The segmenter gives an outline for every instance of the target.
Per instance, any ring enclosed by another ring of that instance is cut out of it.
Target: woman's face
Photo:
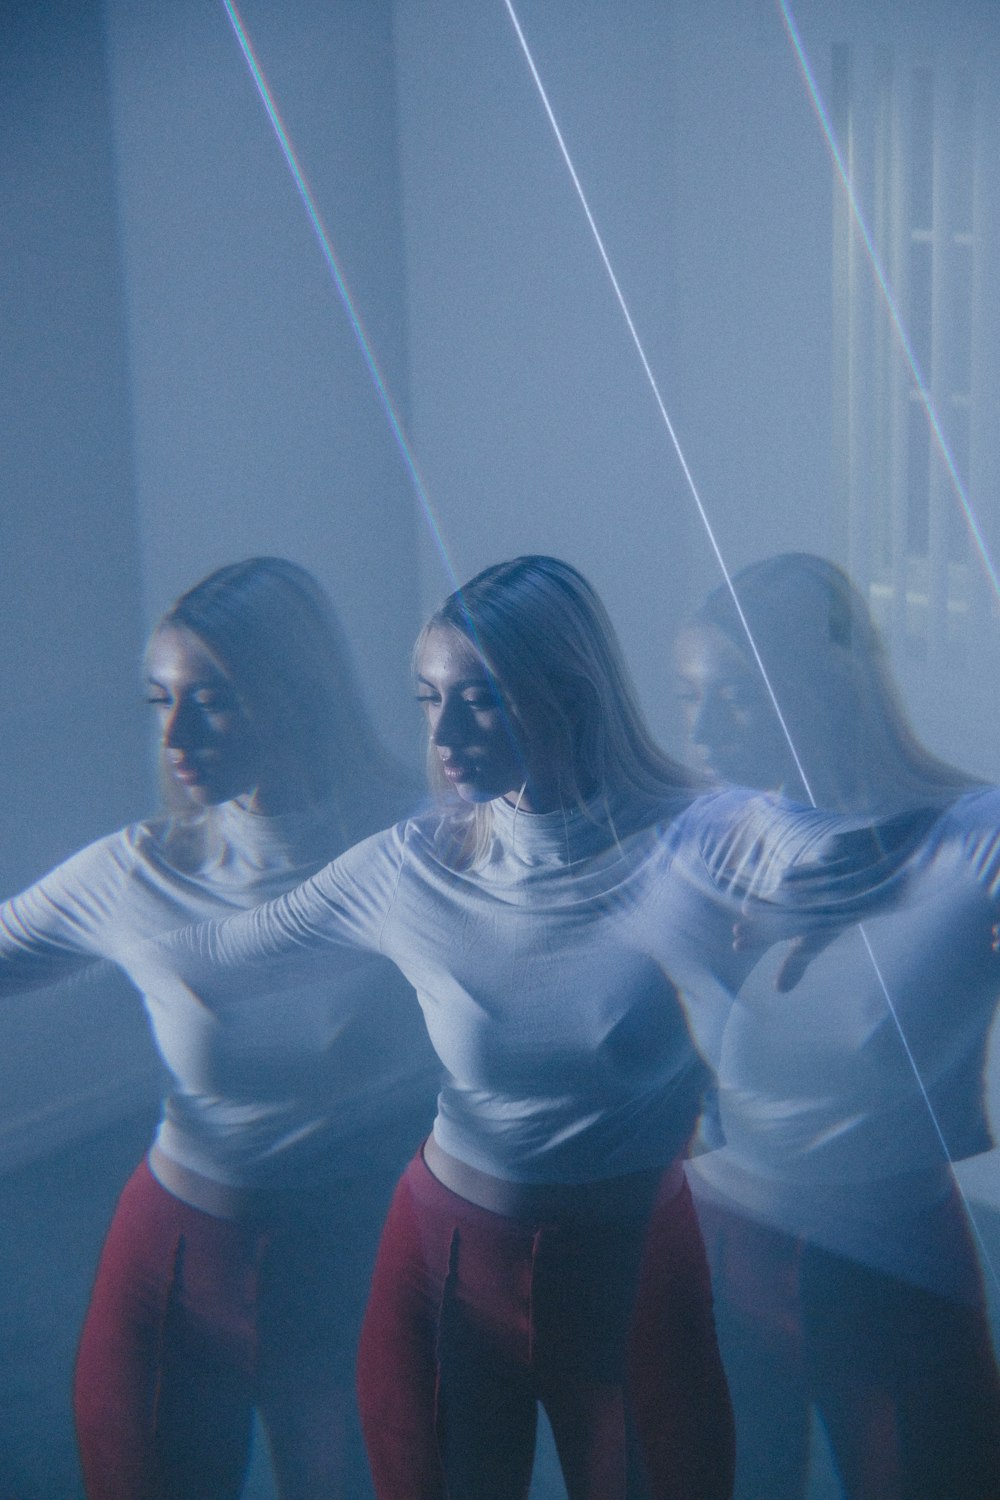
[[[158,716],[166,769],[195,805],[215,805],[243,795],[256,795],[262,768],[261,746],[221,665],[196,635],[181,626],[164,626],[154,634],[147,655],[147,695]]]
[[[782,788],[795,774],[794,762],[760,671],[723,631],[712,625],[696,625],[681,631],[674,653],[679,698],[693,758],[706,771],[718,779],[759,788]]]
[[[496,683],[478,652],[462,633],[445,625],[429,630],[417,662],[418,699],[426,714],[432,746],[440,758],[444,776],[462,799],[474,803],[502,796],[517,802],[526,811],[542,812],[558,805],[558,781],[541,754],[530,755],[522,748]]]

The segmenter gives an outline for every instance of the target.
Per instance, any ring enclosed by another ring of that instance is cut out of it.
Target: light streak
[[[511,0],[503,0],[524,57],[597,249],[711,547],[721,571],[810,803],[817,808],[817,803],[744,612],[709,517],[684,454],[638,332],[542,80]],[[947,1142],[867,933],[860,927],[862,938],[891,1018],[947,1163],[952,1163]],[[940,429],[929,396],[921,380],[921,391],[928,417],[936,434],[994,587],[998,587],[993,568]],[[961,1183],[956,1187],[968,1212],[983,1258],[996,1284],[1000,1288],[1000,1272],[994,1267]],[[920,380],[919,370],[884,277],[880,276],[916,379]],[[851,187],[831,133],[828,137],[849,192]],[[878,273],[881,269],[872,243],[858,215]],[[803,67],[808,68],[804,53],[797,47]],[[778,2],[790,23],[784,0]],[[821,110],[818,91],[814,99]]]
[[[415,456],[377,360],[373,347],[347,283],[312,192],[283,123],[273,94],[254,51],[245,27],[233,0],[221,0],[311,224],[377,393],[453,593],[457,594],[471,640],[483,662],[504,727],[515,753],[523,759],[523,749],[513,726],[508,705],[480,641],[475,622],[466,607],[458,578]]]
[[[714,555],[729,591],[746,637],[800,777],[809,797],[813,801],[810,785],[740,602],[713,527],[683,450],[582,185],[511,0],[503,0],[546,115],[584,214],[592,236],[665,428]]]
[[[304,206],[361,353],[369,372],[434,543],[453,589],[458,589],[459,582],[411,445],[349,288],[311,190],[280,116],[273,96],[233,0],[221,0],[261,99],[284,158]]]
[[[793,15],[787,0],[777,0],[784,25],[837,173],[845,193],[852,216],[911,376],[934,442],[943,461],[970,534],[995,595],[1000,599],[1000,577],[947,441],[932,397],[901,315],[897,299],[866,221],[851,177]]]
[[[900,312],[898,302],[865,219],[855,188],[793,15],[787,0],[777,0],[784,24],[859,235],[916,388],[931,434],[946,468],[974,544],[996,597],[1000,598],[1000,579],[943,431],[939,417]],[[948,1145],[867,934],[862,926],[861,934],[890,1014],[944,1156],[948,1163],[952,1160]],[[979,1248],[981,1258],[996,1285],[1000,1288],[1000,1269],[994,1264],[962,1185],[956,1181],[958,1191],[967,1211]]]

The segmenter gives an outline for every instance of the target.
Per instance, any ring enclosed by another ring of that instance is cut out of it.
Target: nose
[[[734,727],[731,713],[724,702],[714,695],[707,694],[687,709],[688,733],[692,744],[709,749],[720,743],[727,743],[733,736]]]
[[[186,750],[195,748],[202,743],[204,737],[200,730],[200,716],[197,709],[181,700],[172,706],[165,714],[162,722],[161,737],[163,746],[168,749]]]
[[[460,701],[445,699],[438,710],[430,725],[430,736],[432,744],[440,748],[458,748],[468,742],[468,729],[467,716]]]

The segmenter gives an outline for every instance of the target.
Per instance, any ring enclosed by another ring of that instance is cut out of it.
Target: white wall
[[[398,0],[397,29],[415,439],[460,574],[525,549],[562,553],[589,573],[610,602],[656,726],[669,735],[675,728],[664,649],[684,615],[719,578],[711,551],[503,7]],[[780,547],[827,545],[830,408],[829,172],[773,6],[712,0],[694,5],[635,0],[626,9],[598,0],[554,4],[525,0],[518,13],[726,559],[735,566]],[[439,570],[428,556],[424,586],[429,599],[443,586]]]
[[[311,568],[332,591],[385,733],[402,752],[414,749],[414,720],[401,716],[409,647],[418,622],[411,490],[341,303],[223,7],[194,0],[107,0],[135,429],[136,493],[147,624],[151,624],[178,591],[218,564],[263,551],[287,555]],[[293,0],[279,7],[254,0],[239,9],[395,396],[405,406],[405,341],[390,9],[378,0]]]
[[[655,727],[675,746],[680,744],[667,653],[680,621],[721,579],[502,3],[469,6],[462,0],[396,0],[396,21],[414,440],[459,578],[499,558],[536,550],[562,554],[592,577],[611,608]],[[821,552],[843,560],[843,498],[832,491],[833,316],[832,257],[833,177],[829,155],[777,4],[769,0],[516,0],[518,14],[726,561],[732,569],[787,549]],[[832,44],[964,51],[979,61],[984,115],[1000,147],[1000,10],[983,0],[804,0],[793,6],[821,93],[829,99]],[[1000,691],[969,661],[966,675],[945,681],[900,659],[895,665],[912,687],[911,710],[934,746],[979,770],[999,767]],[[424,598],[430,606],[449,584],[427,537],[422,548]],[[980,499],[986,528],[1000,541],[1000,504],[990,489]],[[1000,1121],[1000,1064],[993,1067],[994,1115]],[[988,1173],[1000,1201],[1000,1170]]]
[[[414,437],[459,575],[525,549],[560,552],[593,576],[618,622],[655,724],[668,738],[677,734],[664,649],[681,619],[722,576],[653,402],[502,3],[470,6],[459,0],[397,0],[396,11]],[[516,7],[726,561],[734,569],[774,552],[803,549],[839,556],[845,540],[844,499],[832,490],[833,321],[832,252],[833,173],[827,149],[776,0],[629,0],[520,0]],[[804,0],[794,8],[821,92],[829,99],[832,44],[965,49],[980,61],[983,93],[995,95],[1000,16],[986,1]],[[961,695],[950,692],[948,717],[938,711],[943,684],[911,672],[916,716],[936,744],[960,757],[976,733],[990,747],[1000,726],[1000,698],[969,677],[967,721],[960,721]],[[430,605],[446,585],[432,548],[424,546],[424,597]],[[986,110],[1000,142],[1000,110]]]
[[[0,200],[3,337],[0,341],[0,481],[3,509],[0,588],[2,744],[0,891],[11,894],[79,846],[143,811],[149,794],[145,769],[145,724],[137,683],[142,630],[129,428],[129,398],[116,231],[111,134],[99,16],[94,6],[7,0],[0,7]],[[89,984],[5,1001],[0,1022],[0,1168],[39,1152],[149,1096],[158,1075],[138,1008],[123,982],[106,972]]]
[[[151,738],[141,698],[140,659],[144,635],[171,598],[215,566],[257,552],[279,552],[312,567],[336,599],[382,731],[400,754],[416,760],[420,731],[408,688],[407,657],[419,618],[412,493],[353,336],[221,5],[81,0],[42,5],[4,0],[0,33],[4,282],[7,289],[0,472],[7,492],[0,613],[4,626],[5,837],[0,847],[4,894],[17,890],[81,844],[156,806]],[[249,3],[242,10],[396,398],[405,409],[405,331],[390,6],[374,0],[301,0],[281,7]],[[45,1152],[156,1095],[160,1073],[138,1002],[122,981],[104,971],[91,982],[10,1001],[0,1019],[0,1168]]]

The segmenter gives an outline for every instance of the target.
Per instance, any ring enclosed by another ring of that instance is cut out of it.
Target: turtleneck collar
[[[615,844],[619,815],[624,809],[625,799],[619,795],[606,796],[598,795],[580,806],[574,804],[543,813],[527,812],[501,797],[491,803],[494,835],[507,855],[527,865],[571,865],[595,855]]]
[[[321,804],[275,814],[252,811],[238,801],[230,801],[210,810],[226,843],[254,863],[270,864],[279,861],[297,865],[315,858],[330,859],[344,847],[346,840],[339,811],[332,799]]]

